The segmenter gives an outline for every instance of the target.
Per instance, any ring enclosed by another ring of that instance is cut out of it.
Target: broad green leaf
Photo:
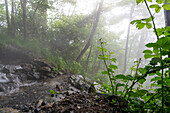
[[[169,41],[169,38],[165,37],[163,37],[159,39],[156,43],[161,46],[162,46]]]
[[[149,29],[152,28],[152,24],[150,23],[146,23],[146,27]]]
[[[155,12],[158,13],[160,12],[161,8],[160,6],[159,8],[155,8]]]
[[[106,74],[104,75],[108,74],[108,71],[102,71],[102,74]]]
[[[139,72],[142,74],[144,74],[148,71],[147,70],[143,68],[139,68]]]
[[[156,43],[149,43],[145,45],[146,47],[151,48],[152,47],[157,48],[161,47]]]
[[[165,10],[170,10],[170,4],[164,4],[163,7]]]
[[[165,0],[156,0],[157,3],[160,4],[164,3]]]
[[[152,0],[147,0],[148,2],[152,2]]]
[[[157,4],[153,4],[153,5],[148,6],[151,8],[157,8],[161,7]]]
[[[162,48],[167,50],[170,49],[170,41],[167,41],[162,47]]]
[[[143,0],[136,0],[137,5]]]
[[[136,28],[140,29],[144,28],[145,24],[146,23],[137,23]]]
[[[153,55],[146,53],[144,56],[145,59],[151,58],[155,55]]]
[[[115,70],[119,68],[115,65],[109,65],[109,68],[111,68]]]
[[[153,48],[153,53],[158,54],[159,53],[159,49],[157,48]]]
[[[143,53],[148,53],[152,54],[152,51],[147,49],[148,50],[144,50]]]

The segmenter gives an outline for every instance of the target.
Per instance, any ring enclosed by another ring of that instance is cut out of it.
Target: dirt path
[[[67,86],[68,84],[67,79],[68,81],[68,75],[61,75],[59,76],[55,77],[57,78],[49,79],[45,80],[30,86],[26,86],[20,87],[20,89],[16,92],[13,93],[9,95],[4,96],[0,96],[0,108],[9,107],[13,107],[19,105],[17,106],[28,104],[38,100],[44,98],[48,96],[50,96],[49,90],[51,89],[55,89],[56,84],[59,84],[65,88],[69,87]]]

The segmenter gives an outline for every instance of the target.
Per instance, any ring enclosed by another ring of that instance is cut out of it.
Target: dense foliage
[[[154,32],[157,38],[157,42],[151,43],[146,44],[147,49],[143,51],[145,59],[149,59],[150,60],[148,65],[147,65],[143,68],[140,67],[141,61],[142,63],[141,58],[137,61],[133,62],[136,64],[131,68],[132,72],[128,75],[119,74],[117,75],[114,74],[116,69],[119,68],[114,64],[116,63],[116,59],[111,57],[111,54],[115,54],[114,53],[107,50],[107,49],[103,46],[107,44],[100,39],[99,41],[101,45],[102,46],[98,48],[101,52],[101,54],[98,58],[104,61],[105,66],[107,70],[102,72],[102,74],[108,75],[108,76],[110,80],[110,84],[109,86],[105,85],[103,85],[103,93],[110,93],[112,94],[121,96],[121,97],[126,99],[129,104],[131,108],[132,112],[142,112],[140,113],[149,112],[158,112],[167,113],[169,112],[170,94],[170,70],[169,72],[170,64],[169,52],[170,46],[170,27],[168,26],[161,28],[156,28],[154,20],[154,16],[152,14],[150,10],[150,8],[155,8],[155,12],[158,14],[162,7],[167,10],[169,10],[170,8],[170,4],[165,4],[161,7],[159,4],[163,4],[164,0],[161,1],[157,0],[157,4],[151,5],[149,7],[147,1],[152,2],[152,0],[136,0],[137,4],[141,3],[139,2],[144,2],[150,14],[150,17],[148,18],[137,20],[132,21],[131,24],[136,24],[136,28],[141,29],[145,26],[149,29],[153,26]],[[148,79],[149,77],[150,79],[151,84],[149,85],[147,89],[143,87],[144,82]]]

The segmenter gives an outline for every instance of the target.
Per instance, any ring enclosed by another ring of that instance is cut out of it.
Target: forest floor
[[[128,107],[123,104],[121,104],[121,100],[112,96],[108,98],[104,95],[95,94],[84,91],[82,92],[78,90],[68,90],[68,87],[72,87],[68,82],[68,75],[60,75],[55,78],[45,80],[31,86],[28,86],[22,87],[16,92],[10,95],[2,96],[0,98],[0,113],[8,113],[12,112],[17,113],[122,113],[123,111],[122,107],[123,108],[127,108]],[[60,84],[60,88],[62,93],[58,94],[52,95],[48,91],[52,89],[55,90],[56,88],[56,84]],[[57,98],[60,96],[61,97],[58,101]],[[115,100],[117,101],[113,101],[113,99]]]

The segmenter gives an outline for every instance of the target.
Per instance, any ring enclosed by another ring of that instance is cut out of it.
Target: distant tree
[[[126,71],[127,65],[127,55],[129,42],[130,30],[130,22],[132,21],[132,17],[134,10],[134,6],[132,4],[131,8],[130,15],[128,28],[127,35],[126,44],[125,51],[124,64],[124,68],[123,73],[127,72]]]
[[[94,21],[93,26],[90,37],[87,43],[84,48],[79,55],[76,60],[76,62],[79,62],[82,57],[87,50],[91,44],[96,31],[98,24],[100,16],[102,10],[103,2],[105,0],[101,0],[99,6],[97,13],[96,18]]]
[[[23,25],[24,31],[23,29],[24,38],[28,37],[27,36],[27,19],[26,8],[27,0],[20,0],[22,10],[22,14],[23,18],[22,17],[23,21]]]
[[[164,10],[165,24],[166,26],[170,26],[170,10]],[[167,0],[165,0],[165,4],[167,4],[168,3]],[[170,58],[170,55],[167,56]],[[169,76],[170,76],[170,73],[169,73]],[[169,52],[170,52],[170,49]],[[169,3],[170,3],[170,2]],[[169,69],[170,70],[170,69]]]
[[[8,6],[8,2],[9,1],[5,0],[6,12],[6,17],[8,28],[8,32],[7,30],[8,34],[10,34],[10,27],[9,14]]]
[[[15,36],[15,25],[14,12],[14,3],[15,5],[14,0],[12,0],[11,11],[11,35],[14,36]]]

